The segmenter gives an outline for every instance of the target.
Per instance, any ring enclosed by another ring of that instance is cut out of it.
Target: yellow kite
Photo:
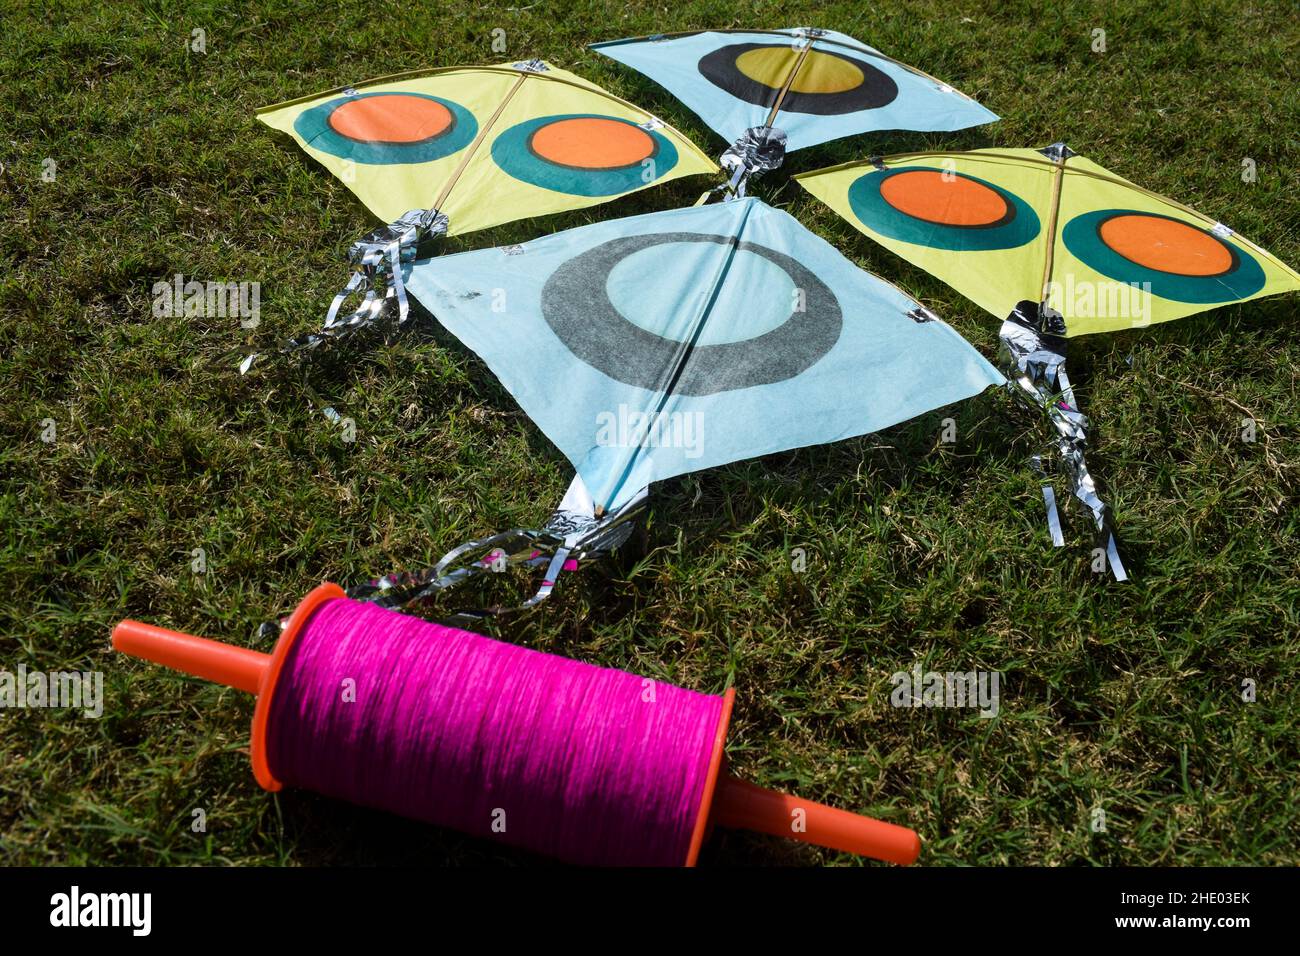
[[[391,223],[412,209],[436,209],[448,218],[447,235],[461,234],[520,219],[596,205],[665,180],[717,171],[717,165],[682,135],[644,111],[577,76],[538,60],[518,64],[437,69],[397,75],[258,110],[261,121],[294,137],[310,155],[341,179],[380,219]]]
[[[1043,304],[1061,315],[1066,337],[1131,328],[1177,319],[1213,307],[1299,289],[1300,274],[1225,226],[1175,202],[1148,191],[1067,150],[1060,163],[1031,148],[899,155],[807,173],[795,177],[802,186],[871,238],[948,283],[1000,319],[1009,315],[1023,299]]]
[[[1223,305],[1300,289],[1300,274],[1225,225],[1119,177],[1058,143],[1043,150],[1009,149],[901,154],[797,175],[800,184],[868,236],[941,279],[1001,319],[1004,370],[1022,393],[1046,408],[1057,433],[1056,447],[1078,498],[1087,505],[1104,536],[1111,569],[1120,580],[1126,577],[1108,523],[1108,509],[1098,496],[1084,459],[1087,419],[1079,413],[1065,369],[1066,337],[1148,326]],[[1044,489],[1054,542],[1063,544],[1050,487]]]
[[[394,301],[400,324],[407,316],[407,300],[399,265],[414,258],[416,246],[428,236],[462,234],[525,218],[593,206],[664,181],[691,175],[716,173],[719,167],[680,133],[648,113],[577,76],[536,59],[505,65],[433,69],[391,76],[261,109],[259,120],[294,137],[304,150],[337,176],[386,224],[352,246],[353,278],[334,300],[321,332],[286,344],[290,351],[374,323]],[[340,316],[340,305],[352,294],[364,297],[354,313]],[[255,355],[240,367],[246,371]]]

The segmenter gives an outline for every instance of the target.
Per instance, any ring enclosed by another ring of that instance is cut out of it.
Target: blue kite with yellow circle
[[[882,130],[953,131],[996,121],[997,115],[949,85],[844,34],[829,30],[801,28],[778,30],[713,30],[632,38],[593,44],[591,48],[648,76],[668,90],[729,142],[753,127],[776,127],[786,132],[786,151],[810,147],[843,137]]]
[[[787,214],[751,198],[595,223],[513,246],[439,256],[409,266],[406,285],[436,319],[483,359],[527,414],[570,460],[599,508],[614,512],[654,481],[760,455],[867,434],[979,393],[1005,380],[967,341],[893,285],[861,270]]]

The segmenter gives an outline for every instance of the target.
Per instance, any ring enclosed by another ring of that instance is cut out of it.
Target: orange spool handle
[[[276,685],[282,669],[297,638],[316,611],[329,601],[345,598],[345,593],[337,585],[325,583],[310,591],[289,618],[272,653],[268,654],[157,627],[134,620],[123,620],[113,630],[112,643],[118,651],[161,664],[173,669],[254,694],[257,698],[250,736],[250,756],[255,779],[265,789],[278,792],[283,786],[272,771],[268,753],[268,727]]]
[[[113,629],[112,642],[116,651],[164,665],[172,669],[256,695],[260,693],[262,682],[272,658],[269,654],[158,627],[134,620],[123,620]]]
[[[710,823],[724,827],[757,831],[903,865],[911,865],[919,855],[921,847],[918,835],[910,829],[763,788],[728,775],[721,779],[714,794]]]
[[[687,865],[693,865],[705,829],[712,825],[763,832],[903,865],[912,864],[920,853],[920,839],[909,829],[770,790],[740,780],[721,772],[722,750],[732,695],[728,690],[725,716],[720,725],[712,774],[716,784],[702,811]],[[117,651],[265,698],[276,677],[275,659],[283,657],[301,625],[320,602],[344,596],[338,588],[327,584],[313,591],[295,614],[274,655],[235,646],[131,620],[123,620],[114,629],[111,642]],[[254,740],[254,766],[259,782],[268,789],[279,789],[279,784],[264,765],[265,757]],[[254,737],[264,730],[255,719]],[[259,699],[259,711],[265,710],[266,699]]]

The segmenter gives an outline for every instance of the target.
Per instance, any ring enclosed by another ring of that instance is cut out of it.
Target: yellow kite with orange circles
[[[294,137],[309,154],[342,180],[382,221],[393,222],[412,209],[435,209],[448,217],[448,235],[462,234],[511,221],[595,205],[673,178],[717,172],[716,164],[676,130],[588,81],[539,60],[510,65],[447,68],[388,77],[259,110],[261,121]]]
[[[795,177],[801,185],[871,238],[944,281],[999,318],[1006,318],[1022,300],[1044,305],[1060,314],[1067,337],[1130,328],[1176,319],[1222,305],[1300,289],[1300,274],[1227,226],[1182,205],[1144,189],[1067,150],[1057,161],[1033,149],[991,149],[966,152],[933,152],[892,156],[811,172]]]

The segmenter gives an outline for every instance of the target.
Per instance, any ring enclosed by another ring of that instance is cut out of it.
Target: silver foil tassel
[[[777,169],[783,164],[786,150],[787,136],[781,129],[769,126],[749,127],[719,158],[720,167],[730,172],[729,181],[714,191],[725,191],[727,200],[745,198],[749,178]]]
[[[1088,508],[1105,552],[1107,565],[1117,581],[1126,581],[1128,576],[1121,559],[1108,505],[1099,496],[1095,481],[1088,470],[1085,453],[1089,420],[1078,410],[1069,379],[1065,371],[1066,353],[1065,325],[1062,316],[1054,310],[1027,300],[1019,303],[1000,329],[1000,361],[1013,394],[1035,407],[1045,411],[1055,432],[1051,445],[1061,469],[1070,482],[1073,496]],[[1049,511],[1049,525],[1055,545],[1064,544],[1051,488],[1044,488],[1044,498]]]
[[[604,557],[625,543],[634,530],[634,520],[646,506],[648,489],[643,489],[616,511],[600,513],[580,477],[576,475],[558,508],[540,529],[518,528],[462,544],[445,554],[433,568],[418,572],[397,572],[347,589],[348,596],[396,609],[432,599],[439,593],[485,573],[503,571],[509,568],[545,568],[541,584],[530,598],[517,606],[455,611],[446,620],[471,621],[526,610],[539,605],[551,595],[563,570],[575,570],[580,563]]]
[[[415,260],[420,243],[430,237],[445,234],[448,228],[448,217],[434,209],[410,210],[393,223],[374,230],[350,246],[347,256],[353,270],[348,282],[334,297],[321,328],[316,332],[287,341],[276,351],[279,355],[317,347],[324,342],[379,323],[394,316],[396,327],[401,327],[409,317],[409,302],[402,273],[404,264]],[[258,352],[245,357],[239,367],[240,374],[246,374],[260,356]],[[342,314],[343,305],[354,296],[361,296],[360,301],[350,313]]]

